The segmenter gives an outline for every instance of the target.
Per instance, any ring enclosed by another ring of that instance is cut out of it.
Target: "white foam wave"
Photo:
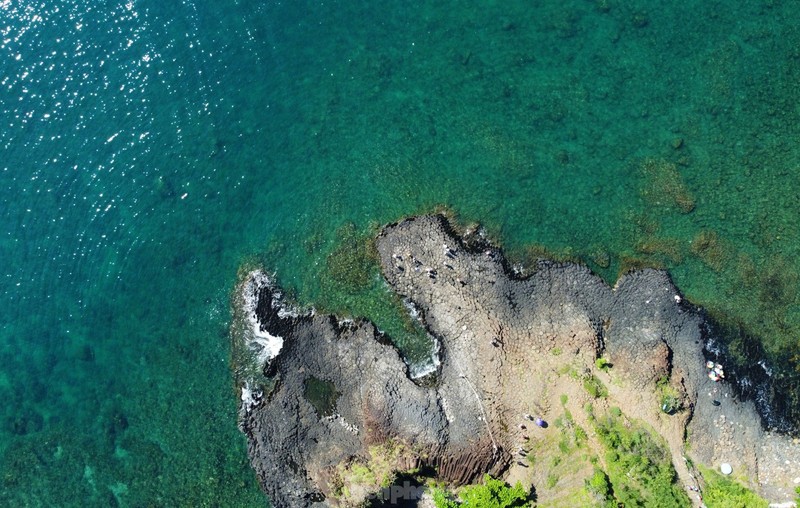
[[[284,339],[279,336],[274,336],[265,331],[260,331],[258,321],[255,319],[255,326],[253,330],[253,337],[248,346],[256,353],[257,361],[262,365],[266,364],[280,353],[284,343]]]
[[[259,389],[255,389],[251,387],[250,383],[246,381],[241,389],[241,408],[245,413],[249,413],[253,407],[260,403],[264,393]]]
[[[415,320],[421,323],[421,317],[418,309],[416,305],[408,298],[403,298],[403,304],[408,311],[410,316]]]
[[[434,338],[432,344],[430,355],[425,361],[415,363],[408,366],[411,379],[418,379],[437,371],[441,363],[439,354],[440,350],[440,342]]]
[[[262,288],[271,286],[271,280],[264,272],[256,270],[249,274],[247,283],[243,287],[242,296],[245,314],[250,328],[250,333],[245,339],[246,345],[255,355],[258,363],[262,367],[278,355],[284,344],[284,339],[261,329],[261,324],[256,313],[259,292]],[[276,292],[273,296],[272,304],[276,303],[274,299],[279,299],[281,295]],[[284,311],[284,315],[292,315],[292,311]],[[278,317],[284,309],[280,307]]]

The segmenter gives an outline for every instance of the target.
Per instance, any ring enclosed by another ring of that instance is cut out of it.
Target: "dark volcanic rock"
[[[250,459],[267,494],[281,507],[355,505],[370,492],[354,492],[346,476],[349,464],[381,464],[372,469],[404,470],[429,465],[443,481],[459,484],[473,481],[484,473],[516,475],[512,454],[529,438],[523,415],[555,416],[559,393],[570,393],[568,405],[576,416],[586,402],[620,406],[629,415],[646,422],[665,439],[682,483],[694,484],[683,457],[688,425],[693,458],[712,466],[724,460],[750,476],[753,486],[780,498],[779,488],[789,487],[792,467],[800,467],[798,448],[780,436],[763,434],[752,404],[737,401],[726,384],[709,380],[703,355],[702,317],[684,302],[664,271],[642,270],[623,276],[612,289],[584,266],[543,262],[527,279],[510,276],[499,252],[472,237],[468,243],[454,234],[442,217],[419,217],[386,227],[376,240],[383,272],[390,286],[414,305],[428,331],[440,341],[439,364],[433,386],[423,388],[410,379],[400,355],[369,322],[340,322],[330,316],[298,313],[284,307],[279,292],[262,272],[252,272],[240,285],[233,331],[235,359],[242,396],[241,427],[248,437]],[[608,400],[595,400],[564,373],[569,370],[582,379],[600,379],[609,388]],[[678,395],[685,410],[671,416],[661,411],[658,390],[666,384]],[[594,361],[601,355],[613,364],[612,374],[597,368]]]

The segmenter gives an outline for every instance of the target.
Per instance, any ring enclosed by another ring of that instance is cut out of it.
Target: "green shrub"
[[[662,412],[670,415],[674,414],[679,411],[682,407],[681,400],[673,396],[667,395],[662,395],[660,402]]]
[[[604,384],[597,378],[592,375],[590,375],[584,379],[583,384],[585,389],[592,397],[597,398],[603,398],[608,395],[608,391]]]
[[[683,409],[683,402],[681,397],[677,390],[669,384],[669,380],[666,376],[662,376],[657,382],[656,384],[659,395],[659,401],[662,412],[671,415]]]
[[[617,408],[612,408],[609,415],[595,420],[595,428],[598,438],[606,450],[605,458],[607,473],[616,504],[627,506],[689,506],[690,502],[685,492],[676,483],[677,475],[672,465],[671,458],[662,444],[643,427],[616,414],[622,414]]]
[[[611,484],[607,474],[602,469],[595,467],[593,476],[589,479],[586,480],[586,489],[598,502],[613,501],[614,498]]]
[[[351,479],[352,483],[367,484],[372,484],[376,483],[376,478],[374,473],[368,466],[357,463],[352,464],[350,469]]]
[[[512,488],[501,480],[495,479],[486,473],[483,485],[470,485],[463,488],[459,494],[459,500],[454,499],[440,488],[433,488],[433,498],[436,508],[526,508],[533,505],[528,499],[529,495],[519,482]]]
[[[459,503],[451,498],[448,493],[440,488],[434,487],[432,491],[432,495],[436,508],[457,508],[461,505]]]
[[[588,436],[586,432],[582,427],[576,426],[574,429],[574,439],[577,446],[580,446],[588,440]]]
[[[606,358],[600,357],[595,360],[595,364],[598,369],[603,371],[606,372],[613,366]]]
[[[704,491],[704,502],[708,508],[767,508],[769,503],[752,491],[737,482],[714,471],[705,467],[701,466],[699,468],[706,483]]]

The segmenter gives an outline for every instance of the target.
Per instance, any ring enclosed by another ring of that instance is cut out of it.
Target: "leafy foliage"
[[[656,385],[659,395],[659,402],[662,411],[667,414],[673,414],[683,409],[683,403],[682,398],[679,393],[674,387],[670,385],[669,379],[665,376],[663,376],[657,381]]]
[[[414,470],[398,470],[398,465],[406,463],[408,458],[412,452],[404,443],[398,440],[390,439],[382,443],[369,447],[369,457],[356,459],[352,461],[339,464],[334,470],[330,482],[334,496],[350,503],[356,504],[360,501],[358,497],[365,491],[372,492],[388,487],[396,480],[399,474],[413,474]]]
[[[605,459],[610,489],[605,491],[607,501],[613,501],[627,507],[664,507],[689,506],[690,502],[683,490],[676,484],[676,474],[669,456],[662,445],[645,429],[622,417],[610,414],[599,420],[595,420],[595,429],[599,439],[606,449]],[[592,478],[597,489],[592,492],[596,495],[603,491],[601,479],[597,473]]]
[[[595,502],[602,506],[613,508],[617,506],[609,477],[602,469],[595,467],[592,477],[586,480],[586,489],[593,498]]]
[[[701,466],[700,469],[706,483],[704,491],[704,501],[708,508],[765,508],[770,504],[753,492],[737,482],[714,471]]]
[[[608,359],[601,357],[600,357],[595,360],[595,366],[599,369],[605,372],[607,372],[611,369],[612,365],[608,360]]]
[[[510,487],[501,480],[495,479],[486,473],[483,485],[470,485],[463,488],[459,494],[460,500],[455,500],[443,490],[439,488],[433,489],[433,499],[437,508],[526,508],[532,506],[528,494],[519,482],[514,487]]]

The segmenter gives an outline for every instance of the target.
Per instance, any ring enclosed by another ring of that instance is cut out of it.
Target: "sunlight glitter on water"
[[[11,155],[6,164],[33,158],[43,162],[26,183],[14,176],[11,183],[16,200],[24,201],[29,212],[23,217],[22,230],[52,230],[48,234],[59,240],[50,246],[36,248],[47,261],[47,270],[57,266],[60,273],[86,272],[70,283],[90,284],[95,276],[118,278],[124,258],[142,240],[140,232],[126,239],[133,223],[155,213],[158,192],[165,192],[154,178],[164,170],[150,161],[159,156],[152,149],[167,144],[178,147],[185,143],[180,127],[193,112],[184,109],[184,115],[174,114],[172,135],[154,128],[152,83],[159,82],[172,96],[179,93],[164,74],[187,75],[181,64],[165,70],[162,53],[148,34],[152,27],[146,10],[141,12],[133,1],[100,10],[80,2],[54,5],[3,5],[10,23],[2,29],[2,49],[13,55],[14,68],[1,81],[7,92],[0,96],[0,110],[10,123],[0,131],[0,143]],[[76,235],[65,239],[59,229],[65,221],[82,224]],[[33,140],[25,131],[34,129],[43,133]],[[91,262],[94,258],[106,260],[99,264]],[[110,248],[112,256],[99,253]]]

